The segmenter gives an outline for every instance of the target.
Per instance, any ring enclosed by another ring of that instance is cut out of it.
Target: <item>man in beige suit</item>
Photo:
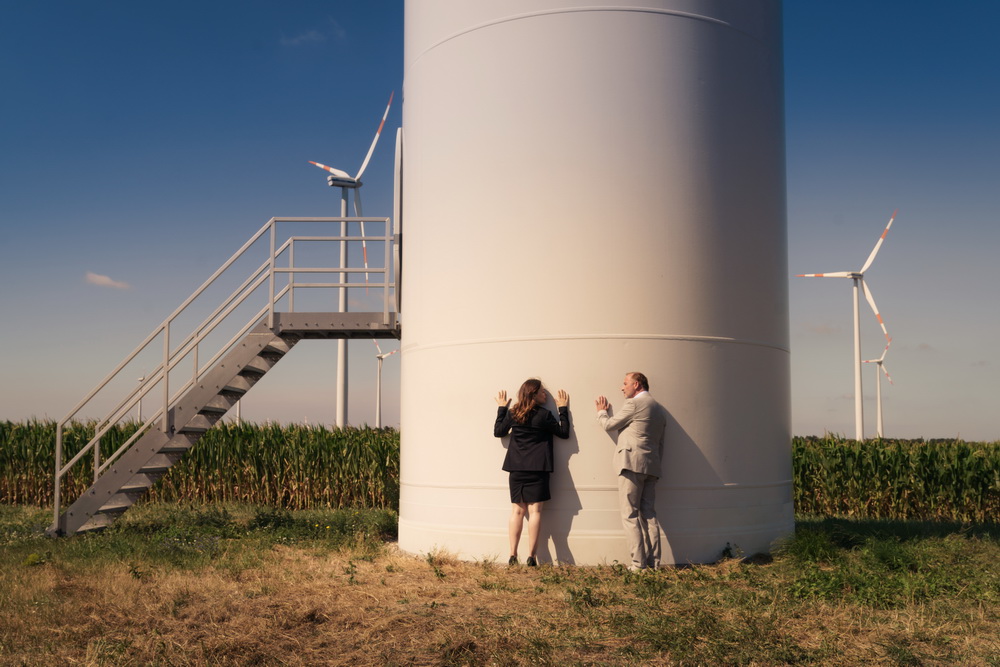
[[[621,390],[626,400],[621,410],[612,417],[607,413],[611,405],[603,395],[595,401],[598,422],[607,432],[618,431],[618,436],[613,461],[614,469],[618,474],[619,500],[622,517],[631,553],[631,570],[659,567],[661,558],[660,529],[656,518],[655,499],[655,484],[660,476],[661,460],[666,424],[666,411],[648,392],[649,386],[647,378],[641,373],[631,372],[626,375]]]

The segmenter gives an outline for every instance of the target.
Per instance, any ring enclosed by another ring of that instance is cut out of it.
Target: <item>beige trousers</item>
[[[619,472],[618,484],[621,515],[631,555],[631,569],[658,568],[661,560],[660,528],[656,517],[655,500],[655,491],[656,477],[623,469]]]

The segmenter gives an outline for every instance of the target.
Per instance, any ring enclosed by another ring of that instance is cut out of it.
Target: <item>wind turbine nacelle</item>
[[[362,183],[360,180],[340,177],[330,174],[327,179],[329,186],[333,187],[348,188],[352,189],[361,187]]]

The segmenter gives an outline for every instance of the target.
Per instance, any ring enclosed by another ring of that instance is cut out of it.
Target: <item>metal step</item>
[[[150,458],[142,468],[138,472],[144,474],[153,474],[166,472],[181,458],[181,453],[169,452],[171,453],[159,453]]]
[[[125,484],[120,487],[119,492],[122,493],[140,495],[149,489],[158,481],[162,474],[153,474],[139,473],[130,478]]]
[[[282,355],[287,354],[298,341],[300,337],[293,334],[284,334],[273,339],[265,346],[264,351],[270,353],[276,353]]]
[[[222,415],[215,413],[207,414],[201,411],[192,419],[180,429],[180,433],[187,434],[202,434],[214,426]]]
[[[218,395],[209,401],[201,410],[202,414],[213,413],[217,413],[221,416],[230,410],[238,401],[240,397],[230,392],[226,392]]]
[[[269,371],[282,357],[272,354],[267,355],[259,355],[246,364],[240,374],[243,375],[249,373],[262,375]]]
[[[174,426],[169,436],[162,431],[162,425],[151,428],[112,464],[90,488],[68,508],[49,532],[57,534],[68,534],[105,528],[139,499],[196,444],[202,435],[215,425],[230,408],[267,372],[276,365],[300,338],[297,334],[276,335],[261,323],[181,396],[169,410]]]
[[[141,491],[137,490],[129,493],[121,492],[113,496],[100,508],[99,513],[121,513],[131,507],[149,487],[144,487]]]
[[[196,444],[203,434],[203,432],[189,432],[185,431],[178,434],[160,449],[160,453],[168,453],[172,452],[183,453],[187,451]]]
[[[230,379],[223,388],[223,391],[227,392],[243,394],[247,393],[253,386],[259,378],[258,376],[247,377],[242,375],[237,375]]]
[[[113,514],[97,513],[90,517],[88,521],[81,525],[75,532],[82,533],[98,530],[102,530],[111,525],[119,515]]]

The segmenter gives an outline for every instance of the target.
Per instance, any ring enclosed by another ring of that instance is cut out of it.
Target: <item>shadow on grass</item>
[[[924,521],[877,519],[863,519],[801,516],[796,518],[796,527],[817,530],[831,534],[847,534],[862,538],[892,538],[902,541],[907,541],[931,538],[941,538],[957,535],[982,539],[1000,540],[1000,523],[966,523],[951,521]]]

